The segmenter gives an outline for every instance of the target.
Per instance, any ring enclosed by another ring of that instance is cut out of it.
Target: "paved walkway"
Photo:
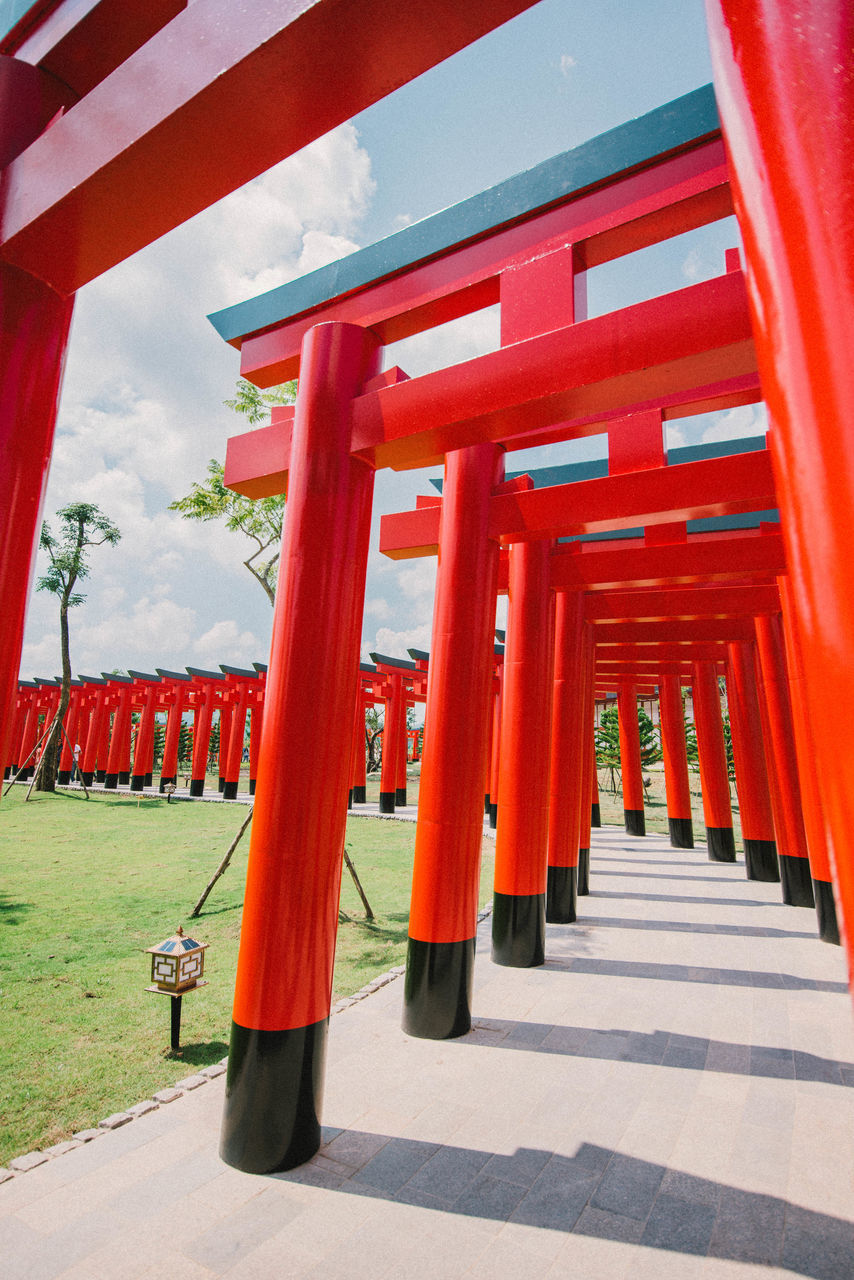
[[[472,1280],[578,1276],[584,1280],[812,1277],[839,1280],[854,1278],[854,1036],[842,952],[816,941],[813,913],[779,905],[777,886],[746,883],[742,867],[708,863],[704,849],[674,852],[660,836],[633,840],[613,828],[595,833],[591,896],[582,902],[583,924],[549,927],[546,965],[534,970],[501,969],[490,964],[487,921],[478,944],[474,1031],[456,1042],[407,1039],[399,1029],[402,982],[395,980],[332,1019],[327,1077],[325,1146],[310,1164],[289,1174],[255,1178],[227,1168],[217,1158],[222,1076],[0,1186],[0,1274],[7,1280],[32,1278],[153,1280],[171,1273],[185,1280],[296,1276],[346,1280],[468,1276]]]

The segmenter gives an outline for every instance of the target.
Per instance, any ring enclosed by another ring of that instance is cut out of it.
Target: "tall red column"
[[[780,869],[783,901],[789,905],[811,907],[815,905],[802,811],[802,803],[794,739],[794,730],[786,664],[781,619],[778,614],[757,616],[755,622],[761,686],[766,708],[768,732],[767,755],[776,782],[771,792]]]
[[[149,684],[144,693],[144,702],[139,723],[134,751],[132,775],[130,779],[130,790],[135,791],[142,791],[145,785],[150,785],[152,780],[153,764],[154,726],[158,691],[155,685]]]
[[[670,843],[673,848],[694,848],[694,841],[686,737],[680,677],[673,675],[661,675],[659,682],[659,708]]]
[[[250,753],[249,768],[250,772],[249,787],[250,796],[255,794],[263,724],[264,706],[263,698],[259,695],[253,699],[250,722]]]
[[[839,946],[840,937],[833,890],[820,784],[816,771],[811,729],[805,703],[803,683],[803,660],[792,624],[788,582],[784,576],[778,579],[782,607],[782,619],[789,683],[797,764],[801,789],[802,809],[820,937],[825,941]]]
[[[66,785],[70,782],[73,763],[73,746],[78,734],[78,721],[80,713],[82,686],[79,682],[73,682],[68,706],[63,725],[64,732],[62,736],[57,774],[57,784]]]
[[[727,679],[728,700],[739,809],[747,879],[779,883],[780,877],[771,800],[762,735],[762,722],[756,686],[754,646],[740,642],[728,644]]]
[[[177,785],[178,754],[183,714],[186,707],[186,687],[192,678],[188,675],[157,669],[161,679],[171,686],[168,696],[170,700],[168,707],[159,790],[162,794],[168,784]]]
[[[550,543],[544,540],[512,544],[510,551],[508,628],[504,667],[505,699],[500,752],[499,805],[495,854],[495,885],[492,925],[492,959],[499,964],[514,967],[530,967],[545,962],[545,908],[549,814],[549,759],[554,636],[554,599],[550,589]]]
[[[395,807],[404,807],[408,804],[407,791],[407,775],[406,771],[408,748],[408,736],[406,723],[407,713],[405,691],[401,686],[401,694],[398,709],[397,748],[397,764],[395,794]]]
[[[366,800],[366,708],[361,694],[357,699],[354,734],[352,782],[352,800],[354,804],[364,804]]]
[[[596,766],[594,711],[595,673],[595,645],[591,623],[584,623],[582,640],[584,693],[583,728],[586,743],[582,764],[582,797],[597,795],[598,809],[598,783]],[[587,896],[589,892],[590,858],[591,854],[591,830],[593,823],[593,805],[583,800],[579,814],[578,853],[578,882],[577,891],[579,896]]]
[[[708,855],[710,860],[731,862],[736,859],[727,763],[721,706],[716,663],[709,661],[695,661],[693,665],[692,690]]]
[[[13,728],[27,597],[33,570],[73,301],[59,296],[44,283],[9,265],[0,264],[0,529],[0,594],[4,620],[0,633],[0,760],[7,760]],[[60,109],[74,101],[74,93],[42,69],[0,54],[0,171],[41,133]]]
[[[81,766],[82,779],[87,787],[93,783],[97,764],[99,748],[103,740],[104,726],[109,724],[109,716],[108,701],[109,693],[106,680],[93,677],[86,677],[87,685],[101,685],[94,694],[87,735],[84,743],[82,743]]]
[[[595,736],[590,774],[591,785],[590,789],[591,823],[592,827],[601,828],[601,812],[598,779],[598,772],[596,767],[595,744]],[[591,718],[593,714],[593,708],[591,704],[590,711]]]
[[[477,922],[481,844],[483,836],[483,763],[489,731],[499,544],[489,538],[489,504],[492,490],[503,478],[503,451],[497,445],[485,444],[447,454],[439,535],[439,555],[427,691],[426,724],[420,783],[404,998],[404,1030],[422,1038],[440,1039],[463,1035],[470,1029],[472,979]]]
[[[379,804],[379,812],[390,814],[395,812],[399,752],[400,704],[402,698],[401,677],[395,673],[390,673],[385,676],[390,691],[385,701]]]
[[[188,672],[203,682],[198,689],[195,709],[190,789],[189,793],[191,797],[203,797],[207,772],[213,716],[216,706],[216,693],[212,683],[213,673],[188,667]]]
[[[130,778],[130,750],[132,719],[132,693],[130,677],[120,677],[113,675],[110,682],[115,682],[113,691],[116,703],[110,734],[104,785],[106,789],[115,789],[120,782],[124,785],[128,785]]]
[[[645,837],[644,799],[636,689],[632,684],[621,684],[618,693],[619,736],[625,829],[628,834]]]
[[[504,684],[503,655],[502,660],[497,665],[494,680],[494,698],[492,715],[489,772],[490,799],[489,804],[489,825],[491,830],[495,830],[497,825],[501,730]]]
[[[854,598],[851,591],[851,530],[854,519],[854,381],[850,374],[854,333],[854,85],[849,75],[853,16],[848,0],[828,0],[807,10],[793,0],[707,0],[718,103],[730,155],[735,203],[745,246],[747,276],[763,391],[775,427],[770,441],[791,584],[793,610],[804,663],[805,693],[843,931],[847,939],[849,968],[854,979],[854,846],[850,803],[854,745],[838,728],[854,723]]]
[[[311,1157],[320,1144],[320,1113],[346,818],[354,704],[357,697],[360,637],[373,488],[373,468],[350,454],[351,400],[377,368],[377,341],[368,331],[351,324],[324,323],[309,330],[303,341],[265,710],[236,984],[221,1153],[227,1162],[251,1173],[290,1168]]]
[[[240,771],[245,734],[248,694],[246,682],[241,682],[236,692],[236,700],[231,711],[228,740],[224,758],[223,791],[223,799],[237,799]]]
[[[584,757],[587,747],[584,720],[586,697],[583,646],[583,616],[584,596],[582,592],[558,592],[555,601],[555,646],[549,791],[548,856],[546,904],[547,922],[566,923],[576,920],[578,853],[582,803],[588,804],[589,791],[583,795]]]

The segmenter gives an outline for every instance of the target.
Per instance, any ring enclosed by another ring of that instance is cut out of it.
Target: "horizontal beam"
[[[618,621],[662,621],[669,619],[748,617],[780,611],[780,596],[775,583],[765,585],[723,586],[695,585],[691,587],[651,590],[597,592],[588,594],[585,599],[585,616],[588,620],[601,622]]]
[[[755,632],[752,619],[736,618],[720,619],[669,620],[661,622],[596,622],[592,624],[594,637],[599,650],[626,643],[630,644],[728,642],[734,641],[753,642]]]
[[[155,239],[489,31],[531,6],[531,0],[412,0],[406,7],[404,39],[397,0],[279,0],[275,3],[243,5],[229,0],[195,0],[128,58],[34,142],[4,171],[0,234],[2,257],[67,295]]]
[[[776,576],[786,572],[784,547],[777,525],[774,532],[742,531],[734,534],[690,536],[686,541],[667,545],[645,545],[639,538],[619,547],[609,544],[569,544],[566,555],[563,547],[557,549],[551,562],[551,582],[554,589],[587,589],[600,590],[635,587],[650,587]]]

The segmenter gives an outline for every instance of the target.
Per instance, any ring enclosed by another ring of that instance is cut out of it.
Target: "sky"
[[[539,4],[285,161],[82,289],[77,298],[44,514],[48,521],[65,503],[96,502],[123,532],[119,546],[92,550],[85,602],[70,617],[74,673],[236,665],[267,661],[272,618],[270,602],[242,564],[250,546],[218,525],[190,522],[166,508],[204,476],[209,458],[223,458],[228,437],[247,428],[222,402],[234,394],[240,355],[218,337],[206,317],[375,241],[712,80],[701,0],[540,0]],[[409,646],[429,650],[435,563],[432,559],[394,562],[377,552],[379,515],[411,508],[439,471],[378,472],[363,631],[363,658],[373,650],[405,658]],[[721,274],[724,249],[738,244],[737,227],[731,219],[590,273],[590,315]],[[385,365],[398,364],[412,376],[474,356],[498,346],[498,318],[491,309],[385,349]],[[46,592],[31,597],[21,668],[23,679],[59,673],[58,602]],[[670,424],[668,446],[760,434],[765,430],[761,405]],[[596,440],[511,455],[513,471],[595,455]]]

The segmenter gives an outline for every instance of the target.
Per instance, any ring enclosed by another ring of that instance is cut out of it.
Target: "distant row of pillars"
[[[78,767],[86,786],[96,781],[111,789],[125,785],[135,792],[152,785],[156,720],[165,714],[163,754],[158,789],[177,783],[181,729],[185,724],[192,740],[190,795],[204,795],[215,713],[219,714],[218,789],[228,799],[237,797],[248,715],[250,719],[249,750],[249,794],[254,792],[264,701],[264,668],[260,666],[252,672],[226,667],[219,673],[189,668],[187,674],[164,671],[154,675],[134,671],[126,676],[110,674],[73,680],[59,763],[58,782],[66,785],[72,778],[75,745],[79,747]],[[31,777],[37,761],[39,736],[49,724],[59,703],[59,684],[55,681],[20,682],[9,755],[3,776]],[[132,723],[137,713],[136,733]]]

